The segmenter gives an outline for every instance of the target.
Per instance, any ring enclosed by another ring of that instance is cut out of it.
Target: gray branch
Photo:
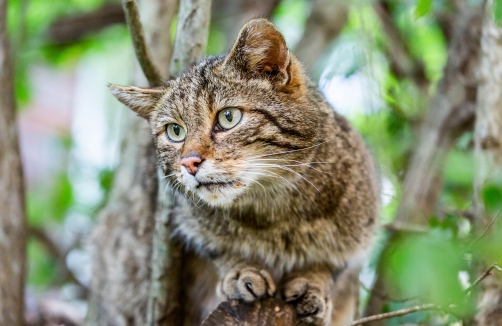
[[[206,48],[210,22],[211,4],[211,0],[181,0],[178,18],[178,23],[176,33],[173,58],[170,71],[173,76],[178,75],[197,61],[204,55]]]
[[[172,191],[163,178],[159,175],[159,190],[157,200],[157,209],[155,215],[155,229],[153,237],[151,280],[147,316],[147,325],[153,326],[162,325],[168,326],[181,325],[183,319],[179,297],[181,281],[182,251],[180,244],[169,239],[173,226],[169,224],[169,215],[174,205]],[[205,0],[181,0],[180,5],[173,57],[171,68],[171,75],[176,76],[193,64],[203,56],[205,51],[209,29],[211,1]]]
[[[141,22],[138,7],[135,0],[123,0],[122,2],[127,24],[129,28],[137,59],[151,87],[152,86],[158,86],[162,84],[162,77],[158,69],[153,62],[152,56],[148,48],[145,36]]]

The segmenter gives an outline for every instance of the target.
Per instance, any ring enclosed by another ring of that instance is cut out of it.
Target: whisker
[[[281,166],[285,166],[288,167],[301,166],[305,166],[311,169],[324,174],[335,174],[332,172],[328,172],[320,170],[319,169],[309,165],[312,164],[334,164],[334,162],[313,162],[305,163],[300,161],[287,159],[278,159],[272,158],[270,159],[263,159],[251,160],[247,160],[245,161],[249,163],[261,161],[275,161],[275,160],[296,162],[299,164],[286,164]],[[263,164],[268,164],[266,163],[260,163]]]
[[[272,171],[266,170],[261,170],[256,172],[266,172],[274,174],[277,177],[282,179],[288,183],[288,184],[292,186],[292,188],[298,192],[298,193],[302,194],[300,190],[292,183],[287,179],[280,175]],[[272,176],[267,174],[262,174],[265,176],[270,176],[268,177]]]
[[[160,177],[163,179],[165,179],[172,176],[176,174],[176,172],[174,172],[168,175],[167,175]]]
[[[319,143],[315,145],[314,145],[301,149],[291,150],[282,152],[272,153],[261,155],[256,156],[252,157],[249,157],[250,159],[255,158],[257,158],[271,156],[277,155],[290,153],[295,152],[302,151],[316,147],[331,141],[326,141],[324,142]]]
[[[272,167],[279,168],[284,170],[295,174],[311,185],[319,192],[320,192],[318,188],[310,181],[299,173],[288,167],[283,166],[275,164],[268,164],[263,163],[259,164],[254,164],[254,166],[259,167]]]
[[[259,184],[263,189],[265,192],[266,190],[266,189],[261,183],[256,180],[251,179],[253,178],[248,178],[241,176],[240,177],[240,178],[251,181],[251,182]]]

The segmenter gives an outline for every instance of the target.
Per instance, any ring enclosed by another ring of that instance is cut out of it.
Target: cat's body
[[[253,20],[244,27],[236,44],[227,57],[213,57],[205,59],[163,88],[150,90],[112,86],[112,91],[122,101],[149,120],[156,143],[159,162],[175,189],[176,205],[172,216],[176,234],[194,254],[190,262],[197,271],[190,275],[192,287],[187,296],[189,310],[190,322],[196,324],[215,303],[224,299],[237,299],[249,302],[277,293],[293,304],[301,317],[318,325],[339,325],[351,320],[357,308],[357,276],[360,265],[371,243],[377,222],[378,194],[373,163],[360,136],[351,128],[345,119],[334,112],[304,74],[301,66],[289,52],[280,33],[267,20]],[[213,269],[206,261],[213,261]]]

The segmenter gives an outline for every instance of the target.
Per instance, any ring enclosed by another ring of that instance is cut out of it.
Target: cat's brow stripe
[[[276,118],[275,116],[271,115],[268,111],[261,109],[255,109],[253,110],[261,114],[266,119],[277,127],[281,132],[282,133],[297,137],[304,137],[304,135],[293,129],[283,127]]]
[[[290,150],[299,150],[305,148],[301,146],[297,146],[290,143],[282,142],[272,139],[260,137],[253,140],[248,143],[244,144],[247,145],[257,142],[263,142],[277,147],[284,148]]]

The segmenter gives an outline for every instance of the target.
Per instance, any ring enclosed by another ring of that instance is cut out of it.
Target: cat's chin
[[[209,205],[215,207],[227,207],[231,206],[235,201],[244,191],[244,187],[237,187],[230,185],[223,185],[218,187],[208,186],[202,186],[198,188],[196,193],[198,197]]]

